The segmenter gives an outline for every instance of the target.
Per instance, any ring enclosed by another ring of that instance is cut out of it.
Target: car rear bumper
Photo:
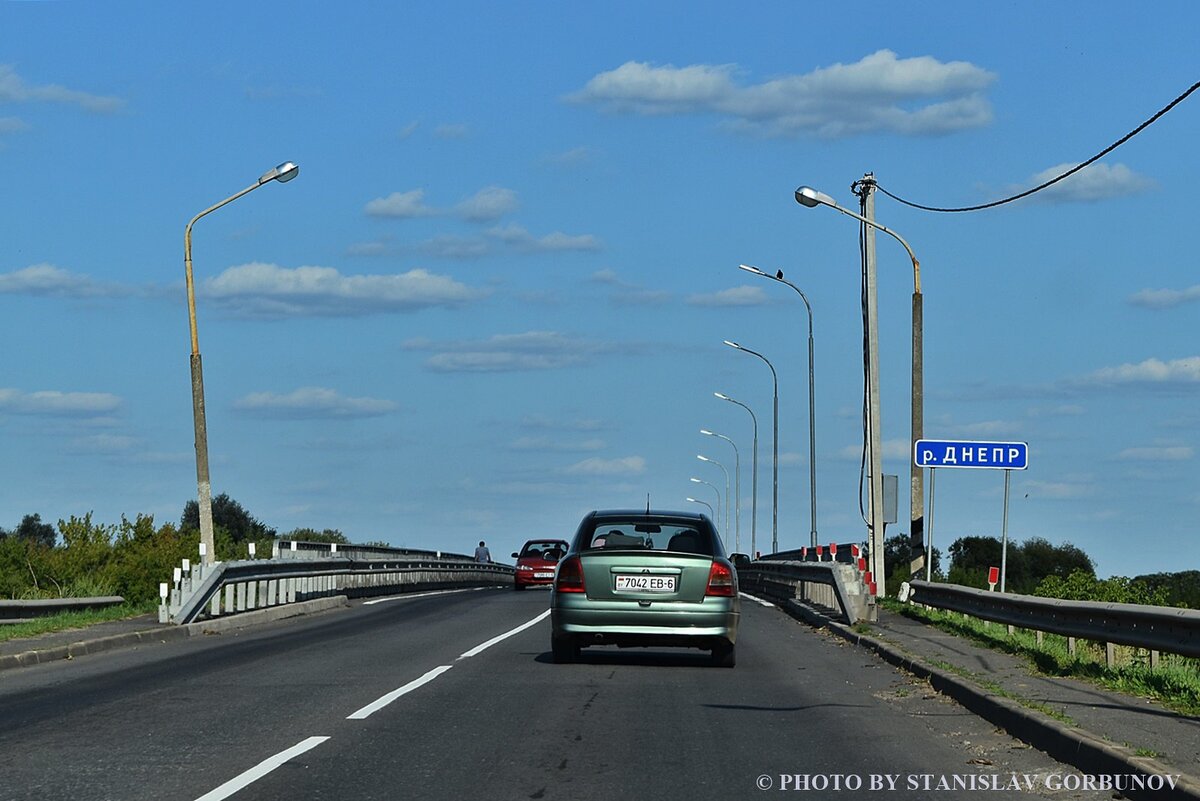
[[[552,637],[570,637],[581,646],[592,644],[611,644],[637,646],[670,645],[709,648],[716,644],[736,644],[740,613],[735,598],[707,598],[701,603],[656,603],[649,607],[631,606],[629,601],[594,601],[556,592],[551,609]]]
[[[525,587],[532,586],[545,586],[553,583],[553,573],[551,570],[549,576],[540,578],[535,577],[534,572],[523,572],[519,571],[514,574],[514,583],[519,586]]]

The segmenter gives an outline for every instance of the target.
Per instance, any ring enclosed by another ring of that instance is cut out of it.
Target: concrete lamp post
[[[772,553],[778,552],[778,435],[779,431],[778,420],[778,409],[779,405],[778,390],[778,381],[775,369],[769,360],[762,354],[744,347],[737,343],[725,339],[724,344],[737,350],[745,352],[761,359],[771,370],[773,381],[773,486],[772,513]]]
[[[923,536],[924,520],[923,473],[912,458],[912,448],[923,435],[923,299],[920,280],[920,264],[911,247],[899,234],[874,221],[874,177],[869,174],[854,185],[862,198],[864,214],[860,215],[837,204],[829,195],[807,186],[801,186],[795,192],[795,201],[808,208],[825,205],[857,220],[868,228],[863,240],[867,280],[866,316],[868,327],[868,383],[871,466],[871,554],[872,570],[881,588],[885,586],[883,556],[884,531],[882,501],[883,495],[878,364],[877,303],[876,296],[874,231],[879,230],[889,235],[904,247],[912,262],[914,287],[912,298],[912,347],[910,472],[911,494],[910,537],[919,538]]]
[[[812,308],[806,295],[794,284],[784,278],[782,269],[773,275],[765,272],[756,267],[742,264],[738,267],[743,270],[789,286],[801,297],[807,311],[808,327],[809,416],[810,462],[810,518],[811,522],[810,543],[814,548],[818,543],[817,522],[817,505],[815,455],[815,399],[813,317]]]
[[[197,214],[187,225],[185,231],[185,275],[191,343],[191,379],[193,403],[199,519],[201,536],[201,564],[208,565],[215,561],[215,546],[213,529],[211,496],[201,355],[199,350],[192,261],[192,227],[199,219],[261,186],[272,181],[283,183],[292,180],[298,173],[299,167],[291,162],[285,162],[263,174],[255,183]]]
[[[753,428],[752,451],[752,517],[751,540],[751,556],[757,559],[756,542],[757,500],[758,468],[758,434],[757,419],[750,407],[743,403],[718,392],[714,392],[714,396],[722,400],[728,401],[745,409],[751,416]]]

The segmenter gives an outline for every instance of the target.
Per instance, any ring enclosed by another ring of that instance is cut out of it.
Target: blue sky
[[[713,392],[743,400],[759,417],[759,548],[770,541],[771,377],[763,363],[721,345],[728,338],[766,355],[780,374],[779,543],[786,549],[809,541],[806,315],[791,289],[737,270],[739,262],[785,272],[815,307],[818,531],[822,542],[865,539],[858,498],[862,377],[857,224],[832,210],[796,205],[794,188],[807,183],[856,209],[849,185],[870,171],[889,192],[928,206],[972,206],[1030,187],[1114,142],[1197,81],[1195,4],[1039,3],[894,5],[658,3],[133,3],[11,2],[0,5],[0,337],[0,525],[10,528],[33,511],[50,521],[90,512],[103,523],[142,513],[173,521],[196,492],[182,246],[187,220],[287,159],[301,165],[295,182],[266,185],[196,223],[193,245],[213,484],[276,529],[337,527],[353,540],[465,551],[481,538],[503,555],[528,538],[567,535],[589,508],[644,505],[705,510],[685,497],[716,503],[725,478],[701,453],[734,470],[733,447],[698,432],[707,428],[736,442],[742,467],[742,550],[749,550],[751,418]],[[926,437],[1029,442],[1031,469],[1013,475],[1009,536],[1075,543],[1095,558],[1102,576],[1197,567],[1200,279],[1192,242],[1200,99],[1192,97],[1101,162],[1050,190],[995,210],[956,215],[921,212],[877,194],[876,218],[909,241],[921,261],[925,308]],[[910,263],[898,243],[878,237],[884,472],[908,475]],[[934,534],[943,547],[959,535],[1000,535],[1002,473],[939,471]]]

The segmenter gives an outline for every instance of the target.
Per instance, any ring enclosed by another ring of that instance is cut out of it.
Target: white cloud
[[[126,102],[116,97],[96,95],[67,88],[56,84],[32,85],[25,82],[13,69],[10,65],[0,65],[0,102],[54,102],[77,106],[87,111],[98,113],[112,113],[122,108]]]
[[[715,293],[694,295],[687,299],[688,305],[707,307],[733,307],[758,306],[767,304],[770,300],[762,287],[743,285],[719,291]]]
[[[1026,494],[1032,498],[1056,500],[1069,500],[1091,496],[1095,491],[1094,485],[1081,480],[1079,481],[1064,481],[1056,482],[1030,481],[1023,484]]]
[[[0,117],[0,134],[13,133],[28,130],[30,126],[19,118],[13,117]]]
[[[554,331],[532,331],[519,334],[495,335],[485,340],[448,342],[434,342],[423,339],[410,340],[402,346],[408,350],[432,351],[433,355],[426,362],[427,368],[439,372],[502,372],[550,370],[586,364],[594,355],[608,350],[611,346],[573,338]]]
[[[89,298],[132,294],[132,290],[115,285],[106,285],[97,283],[87,276],[62,269],[52,265],[43,263],[0,275],[0,294],[28,295],[35,296],[81,298]]]
[[[518,208],[517,193],[511,189],[495,186],[490,186],[479,190],[476,194],[460,203],[456,208],[457,212],[465,219],[472,222],[491,221],[514,211]]]
[[[107,414],[117,409],[121,404],[120,397],[107,393],[95,393],[48,391],[41,391],[26,393],[13,389],[0,388],[0,412],[5,412],[26,415],[92,417]]]
[[[412,311],[425,308],[458,306],[482,297],[485,293],[448,278],[417,268],[401,274],[374,275],[344,275],[334,268],[308,266],[291,269],[263,263],[251,263],[230,268],[204,283],[205,295],[232,313],[241,316],[264,318],[292,316],[345,317],[380,313]]]
[[[1116,197],[1134,195],[1144,192],[1157,186],[1153,180],[1135,173],[1123,164],[1110,165],[1095,163],[1032,196],[1046,202],[1093,202]],[[1065,163],[1048,168],[1029,179],[1025,188],[1037,186],[1076,167],[1078,163]]]
[[[607,445],[602,439],[572,440],[566,440],[556,437],[541,436],[543,437],[522,437],[515,440],[509,445],[510,449],[517,451],[548,452],[592,452],[601,450]]]
[[[1083,380],[1083,384],[1092,385],[1119,386],[1138,385],[1188,385],[1200,383],[1200,355],[1165,362],[1156,358],[1151,358],[1136,364],[1123,364],[1118,366],[1103,368],[1092,373]]]
[[[426,204],[424,189],[414,189],[403,192],[394,192],[387,196],[369,201],[364,208],[369,216],[399,219],[406,219],[444,215],[455,215],[469,222],[491,222],[516,210],[519,206],[517,193],[512,189],[488,185],[450,209],[434,207]]]
[[[576,463],[566,468],[566,473],[574,475],[606,476],[623,475],[639,475],[645,473],[646,467],[646,460],[640,455],[614,459],[590,458]]]
[[[800,75],[784,75],[752,86],[738,84],[739,70],[733,65],[658,66],[632,61],[593,77],[582,90],[566,98],[571,102],[596,104],[611,112],[652,115],[708,113],[718,115],[736,129],[769,136],[806,134],[832,138],[881,131],[913,135],[939,134],[990,124],[992,111],[982,92],[996,79],[992,73],[964,61],[943,63],[929,56],[900,59],[891,50],[880,50],[853,64],[837,64]]]
[[[373,199],[366,204],[365,211],[369,216],[408,219],[433,215],[437,213],[435,209],[430,208],[424,204],[424,189],[415,189],[404,192],[394,192],[386,197]]]
[[[1200,300],[1200,285],[1194,285],[1181,290],[1163,289],[1152,290],[1148,289],[1141,290],[1129,298],[1132,305],[1155,309],[1162,309],[1169,308]]]
[[[1160,447],[1138,447],[1122,450],[1118,455],[1118,459],[1128,461],[1141,461],[1164,462],[1184,461],[1192,459],[1194,454],[1193,448],[1186,446],[1162,446]]]
[[[487,230],[488,235],[523,252],[584,251],[596,251],[601,249],[601,242],[594,236],[589,234],[577,235],[570,235],[560,232],[555,232],[539,237],[534,236],[521,226],[516,224],[510,224],[506,226],[495,227]]]
[[[552,154],[544,158],[544,161],[549,164],[562,167],[573,167],[585,164],[592,160],[592,152],[586,147],[580,146],[563,152]]]
[[[394,401],[364,397],[354,398],[341,395],[335,390],[319,387],[304,387],[283,395],[267,392],[252,393],[235,402],[234,408],[262,417],[293,419],[346,419],[381,416],[396,410],[397,405]]]
[[[444,139],[462,139],[467,137],[469,133],[469,129],[467,125],[463,124],[441,124],[435,128],[434,134],[439,138]]]
[[[528,415],[521,420],[521,427],[529,429],[540,430],[588,432],[604,430],[606,426],[601,420],[594,418],[568,419],[560,419],[552,418],[542,415]]]

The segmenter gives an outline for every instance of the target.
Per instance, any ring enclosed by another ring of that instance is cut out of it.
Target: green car
[[[714,665],[733,667],[740,610],[736,572],[709,517],[689,512],[621,511],[593,511],[583,519],[567,553],[557,568],[551,596],[552,652],[555,663],[576,661],[583,647],[607,645],[642,647],[680,646],[709,650]]]

